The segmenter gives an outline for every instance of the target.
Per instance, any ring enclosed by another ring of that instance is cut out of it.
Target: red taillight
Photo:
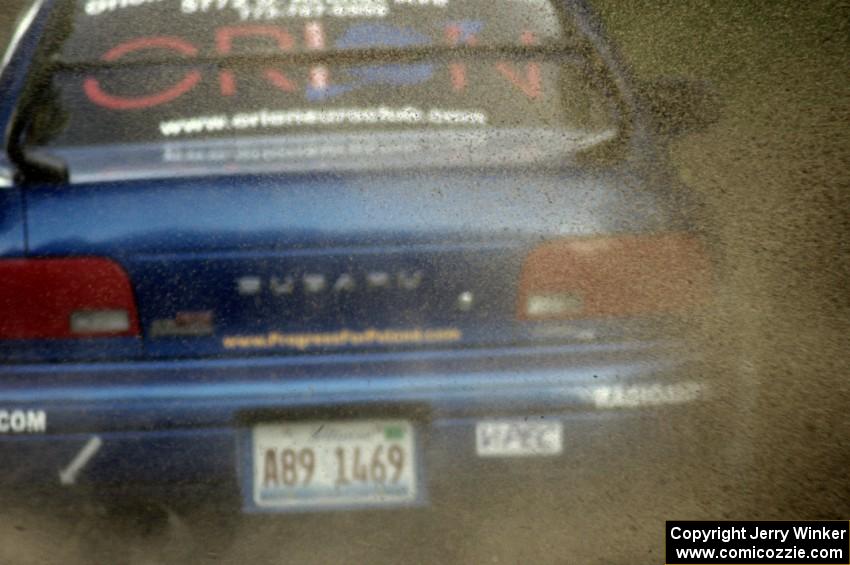
[[[16,259],[0,261],[0,339],[32,339],[139,335],[139,324],[132,289],[127,275],[121,267],[110,260],[99,258],[64,258],[60,259]]]
[[[545,320],[636,315],[679,311],[698,304],[709,295],[711,284],[711,266],[700,242],[692,236],[683,234],[664,234],[550,241],[533,250],[526,259],[520,279],[518,302],[518,318],[525,320]]]

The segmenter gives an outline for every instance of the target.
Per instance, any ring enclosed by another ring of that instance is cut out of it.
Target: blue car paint
[[[25,232],[23,198],[20,190],[16,188],[0,188],[0,257],[10,257],[23,256],[25,249]]]
[[[53,0],[40,1],[33,3],[21,19],[22,29],[16,31],[4,57],[5,66],[0,69],[0,112],[0,129],[4,137],[4,149],[7,144],[7,126],[14,115],[17,102],[23,91],[29,71],[29,62],[35,55]],[[23,197],[20,188],[0,183],[0,257],[11,257],[22,256],[26,249],[26,234]],[[0,161],[0,175],[13,179],[14,169],[7,159],[4,151]]]
[[[555,234],[561,236],[589,236],[594,234],[687,229],[686,220],[667,209],[660,195],[641,189],[640,175],[627,171],[602,177],[567,170],[560,174],[479,174],[434,172],[425,184],[416,176],[400,174],[376,175],[362,174],[290,175],[201,178],[75,185],[72,191],[59,187],[45,187],[25,193],[29,225],[29,254],[42,256],[59,255],[71,252],[120,257],[135,253],[149,255],[188,252],[325,248],[440,243],[469,240],[490,243],[496,241],[517,242]]]
[[[453,349],[217,358],[213,350],[192,351],[189,359],[176,359],[137,338],[68,344],[2,344],[11,361],[0,369],[0,410],[44,410],[48,415],[45,435],[0,435],[3,482],[58,482],[58,473],[94,434],[102,438],[105,446],[81,474],[79,484],[190,484],[223,482],[235,490],[246,465],[244,438],[255,413],[264,418],[306,407],[334,417],[349,407],[425,407],[422,428],[430,448],[422,455],[429,481],[465,480],[460,468],[483,468],[475,458],[472,432],[476,418],[545,416],[564,420],[577,450],[592,450],[594,434],[604,433],[623,442],[656,440],[630,421],[642,409],[603,411],[591,402],[594,386],[667,383],[693,376],[673,341],[654,343],[623,339],[555,345],[534,345],[514,336],[501,346]],[[509,174],[437,173],[424,185],[416,178],[358,175],[286,175],[118,182],[1,191],[0,252],[3,257],[85,255],[112,256],[134,276],[157,278],[146,266],[201,259],[251,261],[302,254],[314,260],[368,250],[370,254],[415,257],[417,252],[461,245],[473,252],[511,248],[518,258],[542,237],[687,229],[687,221],[654,195],[665,193],[641,188],[647,179],[639,172],[622,168],[595,175],[573,169],[514,177]],[[49,5],[48,1],[1,80],[19,94]],[[584,4],[569,1],[569,8],[611,68],[628,102],[628,80],[599,35]],[[630,139],[639,154],[653,154],[638,119]],[[0,107],[0,117],[8,121],[15,96],[7,96]],[[141,305],[144,324],[157,314]],[[57,350],[71,362],[48,362]],[[604,322],[591,320],[584,325],[604,327]]]

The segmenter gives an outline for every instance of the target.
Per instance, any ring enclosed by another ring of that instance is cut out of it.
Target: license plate
[[[356,421],[321,421],[263,424],[255,426],[252,433],[253,501],[259,508],[300,509],[340,506],[369,506],[411,503],[417,499],[418,477],[415,431],[411,423],[404,420],[360,420]]]

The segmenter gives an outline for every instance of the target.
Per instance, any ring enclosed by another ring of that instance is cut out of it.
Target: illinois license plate
[[[340,506],[371,506],[410,503],[417,499],[418,479],[415,427],[407,420],[358,420],[354,421],[321,421],[260,424],[254,427],[252,433],[252,462],[253,502],[257,507],[267,509],[303,509]]]

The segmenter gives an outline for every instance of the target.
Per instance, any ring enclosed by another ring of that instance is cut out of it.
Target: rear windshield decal
[[[586,63],[572,42],[576,34],[547,0],[103,0],[67,0],[77,5],[70,34],[60,47],[50,81],[32,115],[28,145],[47,148],[66,159],[74,179],[93,157],[71,162],[85,148],[124,151],[136,147],[131,169],[145,168],[143,155],[162,154],[171,163],[192,161],[200,148],[179,146],[174,143],[229,142],[235,145],[202,152],[207,163],[217,155],[228,155],[257,139],[279,140],[278,146],[262,149],[291,154],[327,155],[324,146],[349,147],[351,136],[421,135],[426,142],[414,141],[424,153],[442,145],[427,135],[444,132],[559,131],[569,142],[564,151],[574,151],[593,139],[608,139],[616,129],[614,105],[599,83],[588,80]],[[97,173],[120,179],[128,168],[112,159],[107,171]],[[368,5],[387,8],[382,17],[352,14]],[[531,160],[545,148],[523,147],[522,161]],[[356,164],[357,152],[345,149],[347,167]],[[423,153],[416,164],[434,161]]]

